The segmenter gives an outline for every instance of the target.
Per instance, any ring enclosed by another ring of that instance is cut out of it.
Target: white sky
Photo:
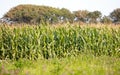
[[[92,11],[97,10],[101,11],[103,15],[110,15],[108,14],[114,10],[114,9],[119,8],[120,8],[120,0],[4,0],[0,1],[0,18],[11,8],[20,4],[30,4],[43,5],[55,7],[59,8],[63,8],[63,7],[68,9],[72,11],[79,10],[85,10]]]

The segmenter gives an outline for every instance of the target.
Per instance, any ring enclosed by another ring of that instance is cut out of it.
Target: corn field
[[[36,59],[40,57],[47,59],[50,58],[62,58],[72,56],[77,56],[82,53],[91,53],[96,56],[106,55],[107,56],[115,56],[120,57],[120,28],[114,29],[116,28],[110,28],[108,27],[100,28],[85,26],[86,27],[77,26],[72,26],[68,25],[70,26],[57,27],[51,26],[32,26],[14,27],[13,28],[6,26],[0,26],[0,59],[11,59],[16,60],[22,58],[24,58],[32,60]]]

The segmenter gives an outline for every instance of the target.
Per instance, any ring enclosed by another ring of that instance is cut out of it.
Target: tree
[[[109,24],[113,22],[112,21],[110,18],[111,17],[105,16],[101,19],[101,22],[105,24]]]
[[[78,18],[75,20],[85,22],[87,21],[87,16],[89,12],[90,11],[84,10],[77,10],[79,11],[74,11],[75,18]]]
[[[111,11],[110,16],[113,20],[113,22],[120,22],[120,8],[115,9],[112,13]]]
[[[72,22],[74,18],[74,16],[68,9],[64,8],[62,8],[61,11],[61,17],[64,22]]]
[[[15,21],[19,23],[35,23],[33,24],[37,23],[48,22],[53,23],[58,22],[58,17],[61,16],[59,12],[60,10],[61,9],[46,6],[42,6],[32,5],[19,5],[15,7],[8,11],[4,16],[5,17],[9,18],[13,21]]]
[[[96,22],[100,21],[102,14],[100,11],[92,11],[94,12],[89,12],[88,15],[87,15],[90,23],[98,23]]]
[[[64,23],[65,22],[72,22],[74,18],[73,14],[67,9],[63,8],[61,9],[45,6],[30,5],[19,5],[15,7],[8,11],[4,16],[5,17],[9,18],[13,21],[15,21],[19,23],[30,23],[34,24],[38,23],[36,24],[41,23],[53,23],[51,24],[55,23],[59,23],[62,19]]]

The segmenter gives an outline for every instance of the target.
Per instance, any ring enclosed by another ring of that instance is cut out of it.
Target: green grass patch
[[[86,55],[82,54],[77,57],[69,57],[58,59],[59,58],[45,59],[38,59],[35,61],[36,60],[29,61],[31,60],[24,60],[24,59],[16,61],[2,61],[0,64],[0,75],[119,75],[120,73],[120,58],[113,57],[103,56],[96,57],[92,55]],[[2,69],[2,73],[1,71]]]

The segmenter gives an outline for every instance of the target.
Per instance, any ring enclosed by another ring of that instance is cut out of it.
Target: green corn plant
[[[56,27],[48,25],[44,26],[45,25],[38,26],[34,26],[34,27],[25,25],[27,26],[19,27],[17,27],[13,28],[5,26],[0,26],[0,59],[10,59],[17,60],[23,58],[29,59],[32,60],[38,59],[40,57],[48,59],[51,58],[60,58],[72,56],[76,56],[80,54],[81,53],[91,53],[97,56],[103,55],[110,56],[115,56],[120,57],[120,28],[114,29],[116,28],[109,28],[105,27],[103,28],[99,28],[87,26],[83,27],[77,26],[67,26],[67,25],[60,27]]]

